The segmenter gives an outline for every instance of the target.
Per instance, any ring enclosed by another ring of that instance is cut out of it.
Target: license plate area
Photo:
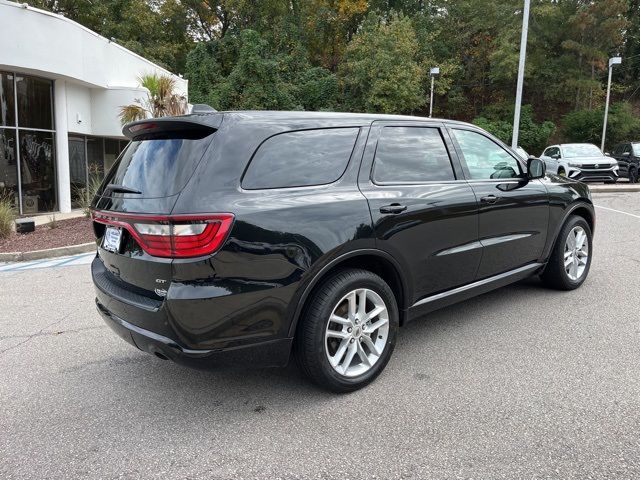
[[[122,235],[122,228],[113,226],[107,226],[104,235],[103,239],[102,248],[106,250],[114,253],[118,253],[120,248],[121,241]]]

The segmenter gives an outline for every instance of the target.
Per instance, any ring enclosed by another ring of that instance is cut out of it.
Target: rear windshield
[[[213,134],[200,139],[183,139],[179,138],[132,141],[123,152],[111,171],[103,185],[112,184],[142,192],[139,194],[130,194],[136,198],[151,198],[171,196],[180,192],[184,187],[196,168],[213,137]]]

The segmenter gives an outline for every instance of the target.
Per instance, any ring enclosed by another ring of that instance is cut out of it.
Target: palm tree
[[[172,77],[165,75],[147,74],[139,78],[140,85],[148,90],[146,99],[136,99],[134,104],[121,106],[119,116],[123,125],[132,121],[141,120],[150,117],[157,117],[181,115],[187,113],[187,102],[185,97],[174,92],[175,88],[175,81]]]

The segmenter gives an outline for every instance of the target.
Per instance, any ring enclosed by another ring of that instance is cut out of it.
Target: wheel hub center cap
[[[360,337],[362,333],[360,327],[356,327],[354,330],[353,336],[356,338]]]

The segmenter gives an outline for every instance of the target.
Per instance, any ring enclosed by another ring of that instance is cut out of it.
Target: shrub
[[[0,238],[7,238],[11,234],[14,222],[17,216],[17,212],[13,204],[12,198],[10,194],[0,194]]]
[[[92,201],[96,194],[102,182],[102,181],[98,176],[90,175],[88,184],[84,187],[78,187],[74,188],[74,196],[76,197],[78,206],[82,209],[85,216],[90,218],[90,208]]]

